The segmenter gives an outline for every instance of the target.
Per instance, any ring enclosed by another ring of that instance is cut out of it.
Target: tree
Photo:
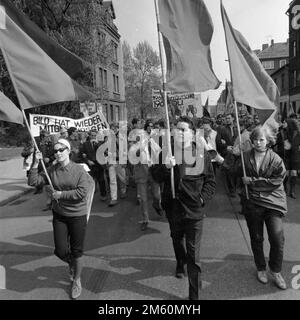
[[[109,64],[112,50],[110,44],[106,44],[99,35],[105,22],[105,11],[102,5],[102,1],[96,0],[16,0],[12,0],[13,3],[52,38],[63,46],[83,59],[91,63],[93,68],[99,61],[103,64]],[[81,117],[78,102],[64,102],[58,104],[39,107],[30,110],[31,113],[37,113],[71,117],[76,118]],[[1,79],[0,83],[1,89],[8,97],[18,105],[17,99],[8,73],[2,56],[0,53],[0,75]],[[86,73],[83,77],[74,79],[89,90],[94,91],[94,71],[91,67],[91,71]]]
[[[129,116],[140,114],[141,118],[145,119],[149,114],[153,115],[152,100],[152,89],[159,89],[161,85],[159,69],[160,65],[160,61],[157,53],[146,40],[138,43],[132,51],[130,46],[127,42],[123,42],[123,45],[124,75],[126,94],[126,98]]]

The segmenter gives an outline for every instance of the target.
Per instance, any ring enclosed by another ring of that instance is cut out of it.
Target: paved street
[[[182,300],[187,298],[188,292],[187,278],[181,279],[174,278],[175,262],[167,221],[151,211],[149,229],[145,233],[139,229],[140,211],[134,200],[135,189],[130,188],[129,197],[117,206],[110,208],[99,200],[98,190],[95,196],[87,232],[85,264],[82,276],[83,291],[80,300]],[[12,197],[12,190],[17,188],[20,195],[26,188],[25,173],[18,167],[13,171],[10,166],[22,163],[21,159],[16,159],[16,164],[11,161],[0,161],[1,182],[0,231],[0,264],[5,267],[6,274],[5,289],[0,289],[0,299],[29,300],[69,300],[69,285],[67,267],[53,255],[53,247],[51,213],[41,211],[45,206],[45,195],[33,195],[32,189],[12,202],[3,205],[3,199],[6,189]],[[203,275],[204,287],[202,293],[202,300],[245,299],[272,300],[279,299],[300,300],[300,290],[291,289],[292,267],[300,264],[300,196],[298,201],[289,199],[289,214],[285,221],[285,235],[286,239],[283,272],[289,287],[287,291],[279,291],[272,282],[266,285],[260,284],[255,277],[255,269],[249,249],[249,238],[244,218],[237,213],[239,208],[237,199],[232,202],[226,195],[219,176],[217,194],[207,208],[201,252],[203,264]],[[6,172],[11,174],[11,180]]]

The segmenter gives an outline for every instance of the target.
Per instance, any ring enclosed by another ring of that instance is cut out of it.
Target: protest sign
[[[59,133],[61,125],[67,128],[74,127],[80,132],[84,132],[92,130],[99,131],[110,128],[106,120],[100,110],[98,112],[90,116],[79,119],[73,119],[65,117],[53,116],[48,115],[30,114],[30,126],[34,137],[39,136],[40,130],[45,129],[51,134],[55,134]]]
[[[182,93],[168,92],[168,103],[169,103],[168,107],[170,110],[173,117],[178,116],[202,117],[203,113],[202,109],[201,94],[199,93]],[[152,98],[153,108],[156,109],[164,106],[163,98],[161,90],[152,90]]]

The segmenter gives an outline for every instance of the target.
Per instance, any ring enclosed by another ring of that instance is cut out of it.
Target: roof
[[[288,58],[289,56],[289,43],[287,42],[284,42],[280,43],[275,43],[270,46],[267,48],[261,51],[257,54],[259,59],[281,58]]]
[[[112,1],[103,1],[103,6],[106,10],[110,8],[112,12],[112,18],[115,19],[116,19],[116,17]]]
[[[287,64],[285,65],[280,68],[276,70],[272,73],[271,72],[271,76],[277,75],[276,74],[281,72],[285,69],[287,69],[288,71],[289,65],[290,64]]]

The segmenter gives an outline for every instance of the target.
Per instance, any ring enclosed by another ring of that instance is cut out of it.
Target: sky
[[[233,0],[223,0],[223,4],[233,27],[241,32],[248,42],[252,50],[261,48],[264,43],[270,43],[272,38],[276,42],[285,42],[288,37],[288,17],[285,13],[289,6],[290,0],[253,0],[249,1]],[[116,15],[115,23],[119,30],[121,37],[121,41],[127,41],[132,48],[139,42],[147,40],[158,53],[158,40],[154,0],[112,0]],[[222,83],[219,89],[208,91],[202,94],[202,102],[205,103],[208,96],[210,105],[216,104],[221,92],[225,87],[225,81],[230,79],[229,66],[227,60],[227,52],[220,10],[220,0],[204,0],[205,3],[210,13],[214,26],[214,32],[211,44],[211,52],[213,68],[216,75]]]

